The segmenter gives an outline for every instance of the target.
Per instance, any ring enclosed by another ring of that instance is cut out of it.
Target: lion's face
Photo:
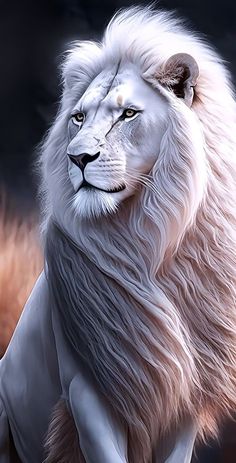
[[[82,217],[98,216],[102,213],[114,212],[121,201],[135,193],[140,175],[149,173],[153,166],[158,156],[160,144],[166,126],[168,103],[161,95],[142,79],[134,65],[125,63],[125,67],[120,66],[106,69],[94,79],[72,110],[68,127],[69,143],[67,147],[68,163],[68,174],[74,190],[73,206],[76,212]]]

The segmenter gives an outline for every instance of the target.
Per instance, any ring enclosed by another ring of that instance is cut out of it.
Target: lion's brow
[[[95,117],[99,109],[101,103],[106,97],[109,93],[113,86],[116,77],[119,72],[120,65],[120,61],[119,61],[114,71],[111,76],[106,76],[106,79],[99,83],[99,86],[100,92],[98,101],[94,116]],[[80,110],[86,112],[86,97],[88,97],[90,93],[93,93],[93,88],[86,90],[80,101]]]

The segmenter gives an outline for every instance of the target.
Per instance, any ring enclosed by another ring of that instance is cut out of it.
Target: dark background
[[[32,174],[32,162],[37,146],[45,132],[49,127],[57,110],[57,104],[61,91],[58,67],[61,61],[62,54],[67,48],[70,41],[83,38],[89,39],[98,38],[112,15],[118,8],[140,3],[128,0],[52,0],[44,1],[32,0],[27,2],[23,0],[13,1],[0,1],[0,184],[10,192],[17,210],[23,213],[36,206],[35,199],[37,179]],[[176,9],[178,14],[188,19],[190,27],[203,33],[225,59],[232,74],[236,77],[236,0],[162,0],[157,4],[164,9]],[[233,442],[236,429],[230,425],[220,442],[224,441],[224,447],[205,448],[198,452],[200,463],[236,463],[236,447]]]

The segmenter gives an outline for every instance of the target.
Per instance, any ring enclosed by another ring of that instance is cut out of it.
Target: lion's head
[[[64,93],[57,121],[45,145],[44,166],[44,174],[49,192],[49,201],[54,210],[54,214],[67,215],[69,210],[80,218],[94,218],[104,214],[116,212],[123,201],[133,195],[138,195],[143,189],[139,186],[144,184],[149,191],[155,190],[161,201],[176,202],[176,195],[183,189],[183,198],[179,198],[180,210],[176,214],[186,215],[185,226],[191,221],[204,194],[206,173],[206,165],[201,127],[196,121],[192,109],[199,72],[197,52],[189,41],[177,40],[165,23],[165,14],[159,14],[151,19],[150,10],[134,9],[130,12],[124,13],[114,19],[109,26],[102,44],[87,42],[77,43],[64,63]],[[168,45],[162,49],[160,35],[156,34],[156,23],[168,39]],[[166,170],[180,182],[175,193],[172,177],[165,180],[166,185],[162,184]],[[137,35],[132,29],[127,36],[127,28],[132,28],[133,22],[140,31]],[[63,218],[64,225],[69,219]],[[169,198],[169,194],[173,194],[173,200]],[[176,223],[170,226],[176,228]],[[179,174],[177,179],[176,168]]]
[[[147,9],[135,8],[118,14],[111,22],[101,43],[82,42],[75,45],[65,61],[63,69],[64,84],[63,97],[57,118],[44,144],[42,159],[44,202],[46,212],[47,256],[51,294],[62,318],[66,336],[73,347],[87,362],[102,391],[130,426],[131,437],[137,435],[142,449],[135,445],[137,452],[130,461],[148,462],[154,439],[186,413],[197,419],[200,428],[213,430],[218,416],[235,406],[236,370],[235,366],[236,350],[236,239],[235,105],[227,72],[215,52],[197,37],[186,30],[172,15]],[[56,294],[60,285],[60,297]]]
[[[74,207],[75,213],[86,217],[99,215],[104,212],[114,212],[121,201],[133,194],[137,185],[136,177],[149,173],[158,157],[162,137],[166,129],[167,119],[167,103],[160,93],[156,91],[141,77],[139,68],[126,61],[109,67],[98,74],[78,100],[72,110],[68,125],[69,143],[67,148],[69,176],[75,192],[74,199]]]

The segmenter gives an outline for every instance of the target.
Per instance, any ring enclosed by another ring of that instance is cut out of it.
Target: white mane
[[[64,89],[60,111],[43,147],[42,164],[44,183],[42,187],[45,207],[47,243],[47,257],[52,296],[62,317],[66,335],[73,346],[88,363],[100,387],[113,406],[128,424],[132,441],[137,435],[140,446],[130,460],[134,463],[148,461],[153,440],[185,415],[195,417],[201,431],[215,431],[218,419],[236,406],[236,310],[236,227],[235,106],[229,76],[218,55],[198,37],[187,31],[172,15],[150,9],[133,8],[115,16],[109,25],[101,43],[83,42],[76,44],[69,53],[63,67]],[[159,89],[170,103],[168,128],[163,138],[159,155],[151,173],[152,188],[143,187],[141,192],[121,206],[116,214],[96,220],[80,221],[70,207],[71,189],[66,166],[67,128],[68,116],[75,102],[98,73],[111,63],[119,63],[122,59],[136,63],[143,78]],[[200,71],[191,110],[165,85],[164,65],[172,54],[187,53],[193,56],[198,64]],[[59,225],[60,233],[47,225],[51,218]],[[84,343],[81,352],[78,347],[82,322]],[[64,297],[57,298],[58,284]],[[110,326],[114,321],[114,332]]]

